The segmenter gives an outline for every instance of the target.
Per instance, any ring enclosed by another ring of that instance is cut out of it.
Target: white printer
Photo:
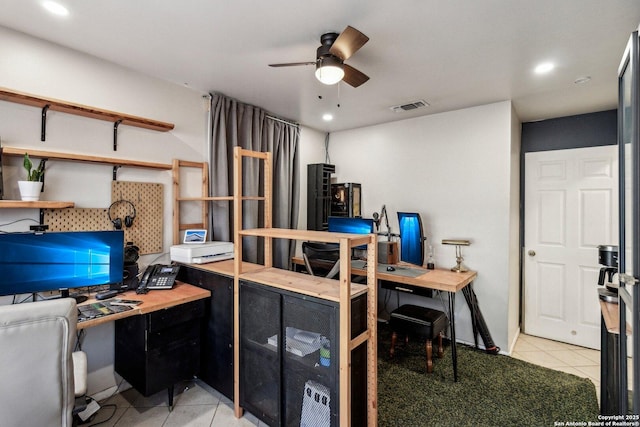
[[[207,229],[189,229],[185,231],[182,245],[173,245],[170,249],[170,255],[171,261],[194,264],[201,264],[234,258],[234,245],[230,242],[214,241],[206,242]]]
[[[234,246],[232,242],[211,241],[197,244],[183,244],[170,246],[170,257],[172,261],[195,264],[201,264],[234,258]]]

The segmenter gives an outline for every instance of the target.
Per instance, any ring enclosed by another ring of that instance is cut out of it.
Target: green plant
[[[23,160],[23,165],[27,173],[27,181],[40,181],[44,173],[45,163],[41,159],[37,168],[34,169],[31,161],[27,152],[26,154],[25,152]]]

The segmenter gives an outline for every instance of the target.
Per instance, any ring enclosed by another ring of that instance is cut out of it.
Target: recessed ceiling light
[[[542,63],[537,66],[536,66],[534,70],[536,74],[542,74],[547,73],[554,69],[554,64],[549,62],[545,62],[547,63]]]
[[[52,1],[44,1],[42,4],[45,9],[54,14],[61,16],[67,16],[69,13],[68,9],[64,6],[59,3]]]
[[[553,70],[555,66],[554,65],[553,63],[547,62],[546,63],[542,63],[536,66],[535,70],[534,71],[538,74],[542,74],[547,73]]]
[[[333,115],[329,113],[324,113],[322,117],[324,121],[329,121],[333,120]]]

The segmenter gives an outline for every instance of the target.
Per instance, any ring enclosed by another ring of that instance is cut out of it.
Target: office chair
[[[86,355],[82,352],[73,352],[76,335],[77,311],[75,299],[67,298],[53,300],[0,306],[0,365],[2,373],[2,384],[0,388],[0,424],[8,426],[72,426],[76,396],[83,396],[86,392]]]
[[[302,247],[303,257],[306,269],[309,274],[316,276],[323,276],[327,278],[334,278],[340,272],[340,250],[338,245],[334,244],[311,242],[303,242]]]

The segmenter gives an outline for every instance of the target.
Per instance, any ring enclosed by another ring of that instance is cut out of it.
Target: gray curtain
[[[299,209],[299,160],[298,151],[299,129],[297,125],[271,117],[261,108],[246,104],[220,94],[211,94],[211,130],[210,187],[212,196],[223,196],[233,194],[233,148],[237,146],[254,151],[271,152],[273,161],[272,204],[272,227],[297,229],[297,220]],[[212,227],[214,240],[229,241],[233,240],[233,206],[231,202],[212,202]],[[255,159],[245,159],[243,165],[243,195],[262,195],[263,179],[262,162]],[[243,228],[255,228],[264,226],[263,209],[263,202],[253,201],[244,201],[243,206]],[[273,265],[280,268],[289,268],[295,247],[295,242],[278,239],[274,241]],[[248,237],[243,239],[243,259],[249,262],[262,263],[264,258],[262,239]]]

